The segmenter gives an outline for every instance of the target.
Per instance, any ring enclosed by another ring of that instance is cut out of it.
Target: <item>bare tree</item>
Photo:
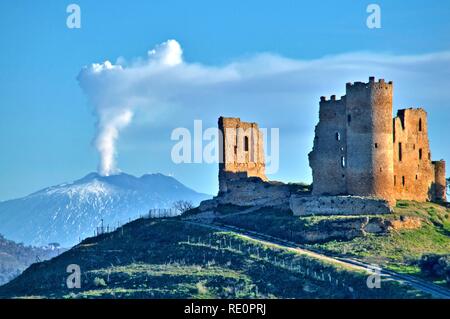
[[[194,208],[194,206],[192,202],[184,200],[178,200],[173,203],[173,208],[180,212],[180,214],[182,214]]]

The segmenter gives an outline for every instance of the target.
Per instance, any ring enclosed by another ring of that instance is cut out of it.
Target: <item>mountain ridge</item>
[[[20,198],[0,202],[0,233],[17,242],[23,242],[29,245],[43,246],[50,242],[57,242],[65,247],[69,247],[77,243],[81,239],[91,235],[98,226],[103,222],[107,225],[116,226],[147,213],[152,208],[170,208],[176,200],[187,200],[196,205],[203,200],[213,196],[199,193],[187,187],[173,177],[164,175],[160,173],[146,174],[139,177],[124,173],[107,176],[103,176],[92,172],[72,182],[47,187]]]

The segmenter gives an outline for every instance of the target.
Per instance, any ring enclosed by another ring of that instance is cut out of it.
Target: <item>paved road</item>
[[[373,269],[373,265],[354,259],[329,256],[322,253],[317,250],[312,250],[296,243],[281,239],[268,235],[228,225],[220,224],[209,224],[198,221],[186,221],[186,222],[222,231],[232,231],[248,237],[254,239],[289,249],[293,249],[298,252],[312,256],[312,257],[335,263],[342,264],[350,268],[369,271],[371,269]],[[445,299],[450,299],[450,290],[413,276],[402,274],[380,267],[382,278],[395,280],[401,283],[409,285],[421,291],[431,294],[434,298]]]

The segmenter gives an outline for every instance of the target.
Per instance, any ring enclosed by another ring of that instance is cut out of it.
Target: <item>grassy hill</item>
[[[439,284],[445,284],[441,278],[430,278],[421,273],[419,262],[423,255],[427,254],[450,255],[450,209],[436,203],[421,203],[409,201],[399,201],[392,214],[384,215],[373,219],[382,218],[388,220],[400,220],[406,217],[413,217],[421,220],[422,226],[416,229],[408,229],[392,230],[386,234],[372,234],[362,232],[358,227],[367,220],[367,216],[317,216],[297,217],[288,211],[281,211],[265,208],[244,215],[235,215],[240,209],[230,206],[219,207],[219,215],[215,220],[221,223],[255,231],[296,242],[311,248],[333,256],[350,257],[389,268],[402,273],[416,275]]]
[[[430,278],[421,273],[419,266],[419,261],[424,254],[450,255],[450,209],[434,203],[423,203],[404,201],[399,201],[394,209],[394,215],[413,216],[421,218],[424,222],[422,227],[418,229],[393,231],[387,236],[368,235],[364,237],[358,237],[346,242],[336,241],[331,241],[324,243],[316,244],[311,246],[332,254],[351,257],[356,257],[367,262],[373,263],[384,266],[398,272],[415,275],[435,282],[436,283],[446,285],[442,278]]]
[[[210,228],[189,223],[178,218],[157,220],[153,219],[140,219],[130,223],[114,232],[86,240],[72,249],[51,260],[32,265],[19,277],[4,286],[0,287],[0,297],[7,298],[206,298],[407,298],[418,298],[426,296],[392,281],[383,282],[382,289],[368,289],[366,282],[368,274],[361,270],[350,269],[341,265],[317,259],[301,253],[232,233],[218,231]],[[70,264],[78,264],[81,268],[81,289],[67,289],[66,284],[66,267]]]
[[[231,232],[218,231],[210,227],[195,224],[180,217],[166,219],[140,219],[125,225],[114,232],[87,239],[72,249],[51,260],[32,265],[19,277],[0,288],[0,297],[7,298],[273,298],[415,298],[430,297],[392,281],[383,281],[382,289],[368,289],[366,282],[368,273],[362,269],[349,268],[341,264],[312,257],[298,251],[274,245]],[[386,234],[362,234],[355,230],[365,216],[321,216],[297,217],[288,212],[262,209],[243,214],[238,214],[241,207],[222,207],[217,222],[254,230],[277,237],[292,240],[331,255],[357,258],[402,272],[422,276],[418,263],[423,254],[450,254],[449,210],[442,206],[430,203],[399,202],[394,213],[383,218],[398,220],[407,215],[422,219],[422,227],[413,229],[393,230]],[[81,268],[81,289],[68,289],[66,285],[67,276],[66,269],[69,264],[78,264]],[[439,278],[425,278],[444,284]],[[330,236],[316,236],[329,231]],[[195,209],[186,215],[195,215]]]

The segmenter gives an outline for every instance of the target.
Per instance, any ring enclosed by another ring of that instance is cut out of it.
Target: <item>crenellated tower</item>
[[[309,154],[309,162],[312,169],[314,183],[313,192],[314,195],[339,195],[347,193],[345,164],[347,155],[346,118],[346,109],[345,96],[338,100],[334,94],[328,99],[322,96],[320,100],[319,122],[315,129],[314,149]]]
[[[399,109],[396,118],[392,118],[393,106],[393,84],[382,79],[375,81],[375,77],[370,77],[368,82],[346,83],[346,95],[338,99],[333,95],[329,100],[322,96],[320,101],[319,122],[316,127],[313,150],[309,155],[309,162],[312,169],[314,195],[350,195],[374,197],[385,199],[392,205],[399,199],[422,201],[446,201],[445,161],[432,161],[428,135],[427,112],[422,108]]]
[[[370,77],[367,83],[362,82],[346,83],[346,122],[347,148],[346,171],[347,192],[353,195],[370,196],[383,198],[394,204],[395,198],[393,191],[394,180],[393,153],[393,135],[392,112],[393,86],[392,82],[387,83],[382,79],[376,82],[374,77]]]

